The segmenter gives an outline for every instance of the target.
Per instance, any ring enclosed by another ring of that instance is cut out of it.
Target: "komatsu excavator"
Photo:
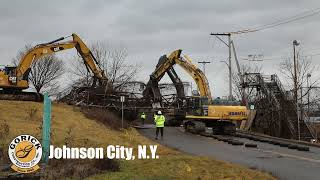
[[[48,55],[65,50],[75,48],[82,58],[87,69],[93,73],[93,79],[94,81],[93,86],[98,80],[99,85],[107,85],[108,79],[105,73],[99,66],[99,64],[90,50],[84,42],[80,39],[78,35],[72,33],[72,40],[60,42],[71,36],[66,37],[62,37],[56,40],[50,42],[37,45],[26,52],[24,56],[21,59],[17,67],[5,66],[3,70],[0,71],[0,100],[20,100],[35,101],[39,100],[39,94],[32,92],[24,92],[24,90],[29,88],[28,76],[31,69],[32,62],[38,60],[42,57]]]
[[[168,56],[165,55],[161,57],[156,69],[152,74],[148,83],[146,89],[144,93],[145,96],[153,96],[155,102],[159,101],[159,97],[161,97],[160,91],[157,86],[152,86],[157,84],[161,79],[165,73],[172,69],[175,64],[179,65],[193,78],[197,85],[199,92],[199,96],[193,96],[190,98],[186,98],[187,102],[187,105],[183,107],[184,111],[184,124],[187,130],[202,131],[206,127],[211,127],[214,134],[231,134],[235,132],[236,128],[236,121],[240,121],[247,120],[247,111],[246,106],[239,106],[213,105],[212,97],[208,81],[204,73],[198,68],[194,65],[189,57],[185,55],[182,58],[181,54],[182,50],[179,49],[173,52]],[[176,85],[177,93],[179,93],[178,88]],[[185,95],[179,95],[182,97]],[[179,79],[178,77],[175,79]]]

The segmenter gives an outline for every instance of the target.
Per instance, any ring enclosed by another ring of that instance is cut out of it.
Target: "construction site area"
[[[283,15],[266,22],[261,18],[260,26],[231,31],[207,29],[213,25],[201,15],[206,31],[190,29],[191,34],[186,35],[189,30],[179,30],[169,35],[165,35],[174,25],[169,25],[159,20],[159,25],[144,24],[144,29],[124,28],[136,32],[128,36],[124,35],[127,31],[121,26],[118,33],[113,31],[115,40],[111,35],[101,36],[91,28],[78,29],[69,27],[64,33],[76,31],[61,37],[61,31],[26,32],[24,43],[17,45],[14,39],[9,47],[3,46],[0,50],[9,59],[1,61],[0,70],[0,179],[291,179],[319,179],[320,157],[320,79],[318,57],[319,53],[315,51],[309,52],[309,47],[317,43],[317,39],[305,38],[300,41],[295,38],[305,37],[307,33],[298,28],[291,34],[280,30],[295,23],[304,24],[309,27],[308,20],[318,18],[320,7]],[[165,31],[159,31],[159,36],[145,34],[138,39],[130,37],[137,35],[142,31],[146,32],[161,25],[166,26]],[[118,19],[130,27],[129,16],[136,21],[142,15],[130,14]],[[93,158],[93,149],[100,149],[107,158]],[[158,11],[169,6],[155,3],[152,7],[144,7]],[[93,19],[101,16],[96,16],[91,19],[84,18],[88,26],[96,27]],[[198,8],[197,3],[186,3],[184,7],[193,7]],[[281,38],[275,36],[278,29],[284,34]],[[81,4],[80,9],[98,5]],[[190,27],[181,22],[172,20],[181,26]],[[118,11],[127,6],[113,6]],[[75,27],[82,26],[81,22],[75,21]],[[85,148],[88,152],[86,159],[83,152]],[[150,146],[150,154],[146,155],[149,151],[143,148]],[[9,38],[10,30],[6,29]],[[174,11],[167,10],[170,15]],[[100,24],[97,28],[105,27]],[[257,3],[257,7],[264,9]],[[184,40],[185,35],[189,43]],[[69,155],[62,154],[69,151]],[[107,154],[114,151],[114,155]],[[103,40],[110,38],[109,42]]]

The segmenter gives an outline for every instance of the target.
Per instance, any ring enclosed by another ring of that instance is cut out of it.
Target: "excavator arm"
[[[171,53],[168,57],[165,55],[161,57],[155,70],[151,75],[152,78],[158,81],[160,81],[160,80],[164,75],[175,63],[175,59],[181,58],[180,57],[182,50],[179,49]]]
[[[45,44],[40,44],[29,50],[22,58],[19,64],[16,69],[16,76],[18,81],[23,79],[26,80],[31,67],[32,62],[39,59],[44,56],[48,55],[61,51],[69,49],[76,48],[76,49],[83,59],[88,70],[89,68],[94,75],[95,79],[96,77],[100,82],[101,84],[106,82],[108,80],[104,72],[99,66],[98,62],[97,61],[90,50],[82,40],[76,34],[72,34],[73,39],[74,40],[70,41],[63,42],[57,43],[65,39],[65,37],[63,37]]]
[[[43,45],[38,45],[28,51],[22,58],[19,64],[16,68],[16,76],[18,80],[25,79],[26,81],[26,78],[29,72],[33,61],[37,60],[44,56],[52,54],[56,52],[64,50],[73,48],[74,47],[74,43],[68,42],[64,43],[55,44]]]
[[[174,84],[176,88],[178,98],[182,98],[186,95],[184,95],[184,90],[182,82],[178,76],[173,68],[173,66],[175,63],[175,59],[180,57],[181,51],[183,50],[177,50],[173,52],[168,56],[165,55],[161,56],[156,67],[155,71],[150,75],[150,79],[147,84],[146,88],[143,93],[143,96],[148,99],[152,98],[153,102],[153,105],[157,106],[161,106],[160,104],[162,96],[161,97],[160,89],[158,83],[166,73],[167,73]]]
[[[181,55],[182,50],[178,50],[174,51],[168,56],[165,55],[161,57],[155,70],[150,76],[150,79],[144,92],[144,97],[153,96],[155,101],[160,101],[161,96],[159,86],[158,88],[158,83],[167,71],[169,76],[175,85],[176,87],[178,97],[180,96],[184,96],[183,86],[181,81],[178,77],[173,68],[174,65],[177,64],[180,66],[193,78],[197,85],[200,93],[200,96],[209,98],[208,99],[210,103],[212,99],[210,89],[207,79],[203,72],[192,63],[190,58],[185,55],[184,58]]]
[[[72,34],[73,40],[73,42],[77,42],[76,43],[75,47],[83,59],[86,66],[86,67],[90,69],[94,75],[94,77],[98,79],[101,85],[102,84],[106,84],[108,80],[106,75],[104,71],[99,67],[99,63],[96,59],[93,54],[83,41],[75,34]]]

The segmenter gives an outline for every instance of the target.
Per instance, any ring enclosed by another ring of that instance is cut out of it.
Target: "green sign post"
[[[49,151],[50,141],[51,123],[51,101],[48,95],[48,93],[45,93],[44,96],[44,108],[43,117],[42,134],[42,151],[43,149],[42,158],[43,162],[47,164],[49,159]]]

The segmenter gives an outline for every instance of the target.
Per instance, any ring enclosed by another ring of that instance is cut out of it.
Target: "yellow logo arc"
[[[11,168],[16,171],[22,173],[29,173],[34,172],[40,168],[38,164],[40,162],[42,155],[42,147],[40,142],[34,137],[30,135],[20,135],[13,139],[9,145],[8,154],[12,164]]]

